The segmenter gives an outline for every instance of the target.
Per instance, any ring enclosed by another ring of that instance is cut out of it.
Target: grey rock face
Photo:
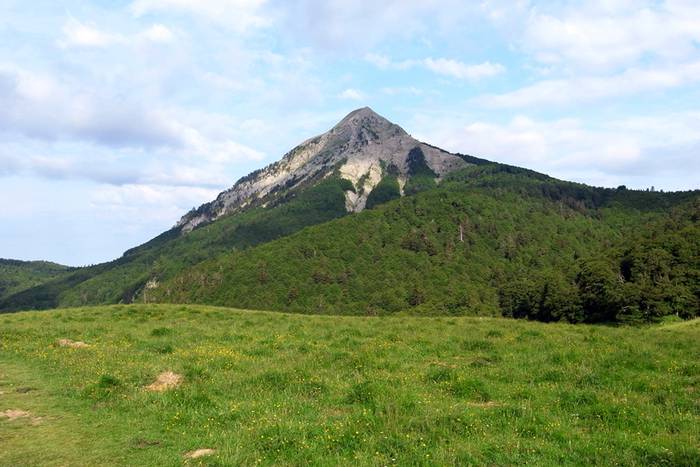
[[[204,223],[214,221],[222,216],[242,210],[248,207],[264,205],[274,200],[278,193],[295,190],[313,183],[331,175],[337,170],[343,178],[351,181],[357,192],[346,191],[346,207],[349,212],[358,212],[364,209],[368,195],[381,179],[387,167],[391,165],[397,167],[400,186],[404,185],[409,175],[407,159],[409,152],[417,147],[422,150],[427,164],[438,176],[438,180],[446,174],[469,164],[460,157],[417,141],[401,128],[375,113],[372,109],[366,107],[353,111],[328,132],[304,142],[285,155],[282,159],[241,179],[231,188],[221,193],[215,200],[184,216],[177,225],[185,233]]]

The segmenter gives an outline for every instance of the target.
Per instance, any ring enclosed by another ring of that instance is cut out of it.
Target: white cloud
[[[231,180],[227,177],[224,164],[205,160],[200,160],[185,164],[176,158],[152,156],[149,160],[139,164],[132,155],[124,154],[117,160],[111,161],[96,150],[103,160],[99,164],[95,164],[92,157],[53,154],[49,156],[35,155],[27,157],[23,160],[17,160],[12,173],[37,175],[50,180],[86,180],[106,185],[119,186],[137,184],[147,184],[168,187],[222,188],[231,184]]]
[[[70,84],[19,68],[0,66],[0,174],[7,176],[14,174],[32,175],[55,180],[86,180],[109,185],[138,184],[226,188],[238,174],[230,175],[236,164],[264,160],[265,154],[235,140],[245,128],[228,117],[205,112],[188,111],[175,107],[165,107],[146,101],[120,100],[108,94],[104,95],[85,89],[76,89]]]
[[[416,96],[424,94],[424,91],[414,86],[408,86],[404,87],[385,87],[381,89],[382,93],[390,96],[394,96],[404,94],[408,94]]]
[[[155,24],[148,28],[132,36],[122,34],[112,33],[100,30],[96,25],[79,21],[74,18],[70,18],[64,25],[62,29],[63,35],[57,44],[62,48],[102,48],[117,45],[137,45],[143,41],[157,43],[169,43],[175,40],[175,34],[168,28],[161,24]]]
[[[341,99],[360,101],[366,99],[365,94],[358,90],[352,88],[348,88],[341,92],[338,96]]]
[[[145,184],[130,184],[121,186],[100,186],[92,193],[91,204],[95,207],[124,209],[130,206],[139,206],[139,209],[156,207],[167,208],[176,208],[174,212],[170,212],[165,220],[177,219],[172,214],[183,213],[193,206],[197,205],[215,198],[218,193],[216,190],[192,187],[188,188]]]
[[[604,131],[594,131],[587,128],[579,121],[574,119],[567,119],[539,122],[520,115],[504,126],[486,123],[473,123],[464,128],[464,135],[478,152],[518,161],[522,165],[528,166],[545,164],[558,170],[563,167],[580,169],[595,166],[601,169],[616,170],[623,165],[636,162],[640,154],[640,149],[635,138],[624,134],[615,134]]]
[[[455,60],[442,58],[436,59],[428,58],[423,61],[424,66],[435,73],[459,79],[474,80],[478,80],[484,78],[493,77],[506,71],[504,65],[487,62],[475,65],[468,65],[462,62]]]
[[[563,179],[580,181],[591,184],[613,186],[624,184],[633,187],[643,188],[652,184],[667,189],[680,189],[697,188],[696,174],[700,169],[700,159],[696,156],[700,147],[700,112],[690,112],[612,121],[602,127],[591,126],[578,119],[535,120],[526,116],[518,116],[503,124],[486,121],[460,122],[456,119],[422,117],[416,124],[425,130],[419,137],[448,150],[470,154],[496,161],[531,168]],[[684,167],[680,173],[677,167]]]
[[[659,67],[644,69],[633,68],[612,76],[587,76],[546,80],[503,94],[481,96],[475,99],[475,103],[490,107],[503,108],[537,106],[544,105],[561,105],[614,97],[637,94],[643,92],[661,91],[700,81],[700,61],[669,67]]]
[[[379,68],[385,70],[406,70],[417,67],[421,67],[427,70],[440,75],[462,80],[477,80],[492,77],[504,73],[506,70],[504,66],[498,63],[485,62],[478,64],[467,64],[458,60],[443,58],[427,58],[420,60],[412,59],[399,61],[395,61],[385,55],[373,53],[365,54],[365,60]]]
[[[265,157],[262,153],[232,140],[221,128],[215,116],[204,113],[185,112],[175,108],[156,107],[146,102],[127,101],[110,96],[73,88],[49,77],[21,69],[0,67],[0,83],[5,82],[6,86],[0,86],[0,133],[17,133],[31,139],[87,141],[110,147],[159,148],[195,155],[219,162],[229,162],[233,160],[260,160]]]
[[[695,1],[672,0],[653,2],[596,0],[580,4],[576,3],[554,13],[532,6],[528,17],[522,41],[526,49],[540,62],[587,68],[618,68],[632,65],[650,56],[673,61],[686,59],[696,53],[697,43],[700,39],[700,4]]]
[[[319,48],[337,50],[343,50],[362,54],[375,45],[390,41],[399,41],[408,42],[434,36],[450,37],[454,31],[463,30],[468,23],[468,19],[474,17],[476,8],[466,7],[463,0],[385,0],[381,1],[369,0],[295,0],[275,3],[281,8],[280,19],[285,22],[285,30],[294,33],[299,40],[310,43]]]
[[[127,237],[112,254],[116,255],[172,227],[183,214],[196,207],[215,198],[220,189],[179,186],[166,186],[147,183],[143,184],[130,184],[118,186],[100,185],[92,187],[81,204],[86,220],[94,223],[97,218],[103,229],[116,232],[121,238]],[[106,260],[111,259],[103,246],[99,251],[100,256]],[[74,246],[76,242],[65,242]],[[77,262],[73,260],[69,264]]]
[[[0,133],[16,133],[33,138],[52,140],[66,138],[91,140],[102,144],[115,146],[126,145],[152,146],[165,145],[180,146],[181,140],[178,127],[164,115],[135,103],[121,101],[104,96],[94,95],[88,91],[72,89],[46,75],[37,74],[18,68],[0,68],[0,79],[11,84],[0,91],[0,99],[3,104],[0,108]]]
[[[240,166],[256,166],[253,162],[233,150],[223,152],[214,150],[205,154],[161,148],[153,148],[146,150],[127,148],[110,148],[82,142],[40,141],[27,139],[16,141],[4,141],[0,138],[0,176],[18,175],[39,177],[45,180],[60,180],[87,181],[108,185],[146,184],[164,186],[174,186],[225,189],[240,175],[235,169]],[[261,153],[255,153],[255,157],[262,157]]]
[[[58,43],[63,47],[103,47],[124,41],[123,36],[107,33],[100,30],[94,25],[81,22],[71,17],[62,28],[63,37]]]
[[[137,17],[158,13],[163,14],[185,14],[200,17],[212,22],[232,29],[238,32],[245,32],[249,30],[270,26],[272,20],[263,9],[267,0],[135,0],[130,6],[130,11]]]
[[[175,38],[175,34],[167,27],[161,24],[154,24],[148,29],[142,32],[140,36],[149,41],[154,42],[161,43],[165,43],[172,42]]]
[[[22,177],[6,177],[0,185],[0,199],[13,199],[13,203],[0,203],[0,224],[12,227],[0,230],[0,257],[52,260],[65,264],[76,266],[111,260],[119,256],[126,250],[144,242],[173,226],[180,217],[191,208],[212,199],[216,194],[216,190],[191,187],[166,187],[155,185],[141,185],[107,186],[75,181],[39,180]]]
[[[411,60],[395,61],[386,55],[373,53],[369,53],[365,55],[365,60],[383,70],[406,70],[422,64],[420,60]]]

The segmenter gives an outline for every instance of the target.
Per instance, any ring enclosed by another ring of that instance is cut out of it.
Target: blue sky
[[[189,209],[211,199],[246,173],[276,160],[297,143],[326,130],[353,109],[367,104],[418,138],[444,148],[539,170],[557,177],[597,185],[675,190],[700,188],[700,4],[695,0],[492,1],[420,0],[122,0],[84,1],[4,0],[0,6],[0,257],[51,260],[74,266],[105,261],[169,228]]]

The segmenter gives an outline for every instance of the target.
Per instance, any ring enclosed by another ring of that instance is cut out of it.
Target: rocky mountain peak
[[[340,133],[347,132],[360,133],[364,132],[373,133],[379,138],[399,134],[407,134],[401,127],[391,122],[375,112],[369,107],[362,107],[351,112],[338,123],[331,131],[331,133]]]
[[[212,202],[206,204],[184,216],[177,225],[184,232],[188,232],[200,224],[213,221],[222,216],[253,206],[266,206],[282,194],[297,190],[330,176],[337,175],[353,183],[354,191],[346,191],[346,207],[349,212],[357,212],[364,209],[368,195],[391,167],[402,188],[410,176],[409,153],[413,159],[418,154],[439,180],[444,174],[467,165],[462,158],[416,140],[400,127],[378,114],[367,106],[351,112],[327,132],[304,142],[289,152],[280,160],[239,180],[232,188],[223,192]]]

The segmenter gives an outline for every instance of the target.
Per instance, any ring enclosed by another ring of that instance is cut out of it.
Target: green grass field
[[[700,324],[699,320],[640,328],[547,324],[503,319],[303,316],[196,306],[131,305],[0,315],[0,465],[268,465],[461,465],[476,464],[595,465],[700,465]],[[183,375],[181,386],[161,393],[145,389],[165,370]],[[214,455],[187,460],[184,453],[202,448],[215,449]],[[87,342],[86,348],[61,347],[57,342],[62,338]]]

